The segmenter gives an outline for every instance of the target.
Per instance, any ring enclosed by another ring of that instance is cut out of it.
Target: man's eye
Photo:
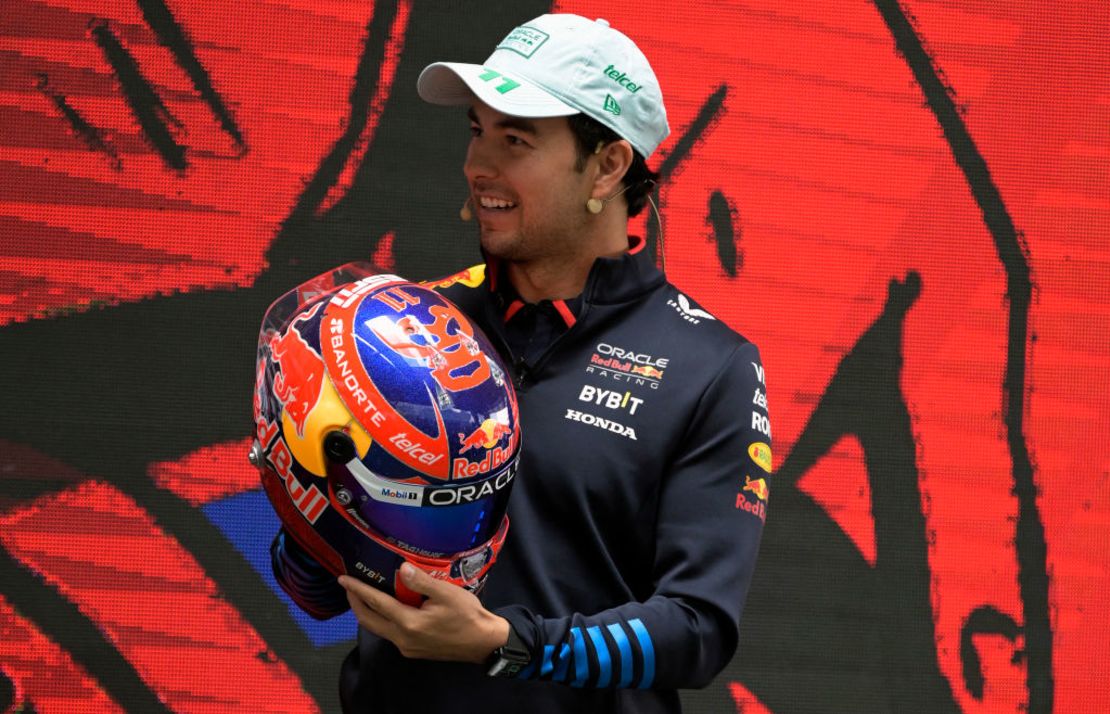
[[[482,136],[481,135],[482,132],[480,127],[476,125],[471,125],[469,128],[471,135],[474,137]]]
[[[524,140],[517,136],[509,134],[510,135],[506,135],[506,140],[509,144],[514,146],[521,145],[525,145],[526,143]]]

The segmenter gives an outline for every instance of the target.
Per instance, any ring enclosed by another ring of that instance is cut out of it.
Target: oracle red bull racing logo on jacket
[[[665,370],[669,363],[669,358],[656,356],[631,349],[606,343],[600,343],[596,346],[586,369],[588,373],[612,380],[639,385],[645,385],[653,389],[657,389],[663,378]]]

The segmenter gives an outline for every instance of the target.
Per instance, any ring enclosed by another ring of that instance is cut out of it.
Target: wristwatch
[[[529,665],[532,656],[514,629],[510,624],[507,642],[493,651],[486,661],[487,675],[493,677],[511,678],[516,676]]]

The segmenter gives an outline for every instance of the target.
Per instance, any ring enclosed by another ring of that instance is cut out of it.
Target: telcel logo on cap
[[[632,93],[636,93],[640,90],[641,86],[633,82],[630,77],[626,76],[623,72],[614,68],[614,65],[610,64],[604,71],[605,75]]]

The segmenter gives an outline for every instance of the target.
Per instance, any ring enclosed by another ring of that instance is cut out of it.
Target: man
[[[640,239],[627,236],[627,218],[641,211],[655,181],[645,162],[669,133],[660,88],[647,60],[631,41],[606,23],[569,15],[545,15],[513,30],[483,65],[433,63],[419,77],[418,92],[430,103],[467,105],[472,134],[464,170],[471,193],[462,215],[477,222],[486,263],[435,285],[489,335],[513,371],[524,434],[520,466],[509,507],[510,536],[480,598],[407,566],[401,571],[407,587],[428,597],[420,608],[410,607],[348,576],[338,579],[361,625],[359,644],[344,663],[340,687],[345,710],[381,712],[679,712],[678,688],[704,686],[726,665],[736,649],[739,618],[753,570],[765,515],[771,457],[763,371],[756,347],[716,320],[666,281]],[[278,538],[274,570],[307,609],[321,615],[342,608],[338,592],[290,540]]]

